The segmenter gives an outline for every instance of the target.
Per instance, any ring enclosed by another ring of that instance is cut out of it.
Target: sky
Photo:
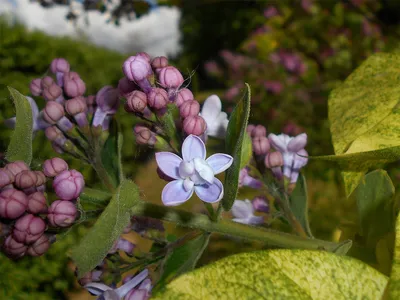
[[[17,20],[23,23],[29,28],[43,31],[51,35],[77,37],[84,35],[93,43],[114,50],[124,53],[131,53],[139,51],[146,51],[152,56],[157,56],[161,55],[170,56],[176,55],[180,50],[179,41],[180,37],[179,26],[180,11],[176,8],[160,7],[148,14],[140,18],[133,21],[121,20],[121,26],[106,23],[107,17],[96,11],[90,11],[88,14],[89,25],[86,24],[83,17],[79,18],[77,24],[67,21],[65,17],[68,11],[68,7],[64,6],[55,6],[51,8],[43,8],[37,3],[26,0],[0,0],[0,14],[7,14],[13,20]]]

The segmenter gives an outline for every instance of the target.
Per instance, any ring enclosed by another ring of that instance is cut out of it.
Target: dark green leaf
[[[306,180],[303,174],[300,174],[295,188],[292,193],[290,197],[290,207],[297,220],[298,220],[309,237],[313,237],[309,226],[308,215],[308,197]]]
[[[32,149],[33,127],[33,119],[31,106],[29,102],[26,97],[13,88],[8,86],[8,89],[14,102],[16,110],[16,121],[15,128],[10,141],[6,154],[6,159],[11,162],[21,160],[25,162],[29,166],[31,162],[32,158]]]
[[[158,118],[161,124],[163,130],[166,136],[172,139],[173,144],[179,144],[180,140],[180,139],[178,135],[178,130],[176,129],[175,122],[176,117],[179,116],[179,112],[177,107],[175,106],[177,105],[169,105],[168,104],[167,111],[163,116],[159,117]]]
[[[247,159],[243,155],[243,149],[246,149],[245,143],[249,141],[246,138],[246,130],[250,113],[251,92],[250,87],[246,82],[246,92],[243,98],[239,102],[232,113],[228,124],[226,142],[226,151],[233,156],[234,160],[232,166],[227,170],[226,174],[224,187],[225,191],[225,195],[222,201],[223,210],[229,211],[231,208],[237,196],[239,179],[239,173],[243,162]]]
[[[84,237],[78,246],[72,250],[72,258],[77,266],[79,278],[96,267],[104,259],[116,240],[120,237],[124,229],[129,223],[131,215],[131,210],[139,200],[139,193],[136,184],[129,180],[123,180],[107,207],[91,229]]]
[[[104,191],[93,189],[87,187],[86,186],[84,190],[80,195],[80,201],[82,204],[86,204],[86,203],[95,205],[99,206],[103,206],[107,204],[113,196],[109,193]]]

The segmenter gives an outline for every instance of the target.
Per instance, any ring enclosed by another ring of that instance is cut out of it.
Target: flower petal
[[[194,167],[201,179],[205,180],[208,184],[212,184],[214,179],[214,172],[213,170],[207,162],[202,159],[198,158],[196,158],[192,161],[194,162]]]
[[[144,270],[130,280],[126,283],[121,286],[115,290],[115,291],[121,299],[131,290],[141,283],[141,282],[145,280],[148,275],[148,269],[144,269]]]
[[[287,145],[285,142],[284,137],[275,135],[276,134],[269,134],[268,137],[269,140],[274,149],[281,152],[286,152],[287,150]]]
[[[187,201],[193,194],[193,189],[188,191],[185,190],[183,185],[184,181],[182,180],[174,180],[176,181],[169,182],[164,188],[162,192],[162,201],[164,205],[169,206],[174,206],[179,205]]]
[[[179,166],[182,161],[180,157],[173,153],[169,152],[157,152],[155,155],[158,166],[164,174],[174,179],[180,179],[179,172]]]
[[[182,156],[184,161],[190,161],[195,158],[200,158],[205,159],[206,157],[206,149],[203,141],[197,136],[193,135],[189,135],[185,140],[183,143],[182,148]]]
[[[92,294],[97,296],[102,294],[107,290],[112,290],[112,288],[102,283],[90,282],[83,287],[88,290],[88,292]]]
[[[216,95],[211,95],[206,99],[204,103],[201,111],[201,115],[204,119],[206,122],[208,126],[210,124],[208,123],[213,123],[216,119],[221,111],[222,107],[222,104],[220,98]]]
[[[233,216],[238,219],[247,219],[253,215],[253,210],[252,203],[248,200],[246,199],[245,201],[239,200],[235,200],[231,210]]]
[[[233,157],[227,154],[217,153],[218,154],[211,155],[206,161],[211,168],[213,169],[214,173],[214,175],[223,172],[229,168],[232,165],[233,161]]]
[[[307,135],[306,133],[302,133],[291,139],[287,146],[287,150],[291,152],[295,152],[296,153],[301,150],[306,146],[307,142]]]
[[[197,195],[202,201],[210,203],[213,203],[221,200],[224,194],[223,187],[223,186],[220,180],[216,178],[214,178],[213,182],[215,183],[211,184],[208,184],[198,185],[194,188]]]
[[[39,115],[39,110],[37,105],[34,99],[28,96],[26,96],[26,98],[29,102],[31,107],[33,120],[37,119]]]

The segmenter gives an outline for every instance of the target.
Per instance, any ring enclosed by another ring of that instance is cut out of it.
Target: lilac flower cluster
[[[84,186],[83,176],[75,170],[69,170],[66,162],[58,157],[45,161],[42,171],[32,171],[23,161],[16,161],[8,164],[0,170],[0,220],[2,230],[1,235],[6,236],[2,248],[5,253],[12,258],[18,258],[25,255],[36,256],[42,255],[47,251],[54,236],[44,233],[48,227],[68,227],[72,225],[77,215],[77,209],[74,202],[79,196]],[[48,207],[45,191],[47,179],[53,178],[53,189],[59,200],[53,202]]]

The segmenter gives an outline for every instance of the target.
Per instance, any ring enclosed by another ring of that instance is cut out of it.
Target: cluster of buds
[[[152,113],[160,117],[166,112],[168,104],[173,104],[177,106],[181,118],[179,127],[181,127],[186,135],[194,135],[201,136],[206,130],[207,126],[203,117],[199,115],[200,109],[200,105],[194,98],[194,94],[187,88],[181,86],[184,84],[184,78],[178,69],[169,65],[167,57],[156,57],[152,59],[147,53],[139,53],[135,56],[130,57],[123,63],[123,71],[125,75],[119,82],[118,88],[120,97],[126,98],[125,109],[128,113],[133,113],[145,120],[151,117]],[[136,137],[136,141],[140,144],[155,145],[157,132],[149,126],[145,124],[138,124],[134,129],[134,133]]]
[[[18,258],[26,255],[39,256],[45,253],[55,239],[48,229],[71,226],[75,220],[77,212],[75,201],[83,190],[84,184],[83,176],[75,170],[69,170],[66,162],[58,157],[45,161],[42,171],[32,171],[23,161],[16,161],[8,164],[0,170],[0,222],[2,226],[1,235],[5,237],[2,249],[9,257]],[[53,201],[49,207],[45,191],[46,181],[53,177],[53,189],[59,200]]]

